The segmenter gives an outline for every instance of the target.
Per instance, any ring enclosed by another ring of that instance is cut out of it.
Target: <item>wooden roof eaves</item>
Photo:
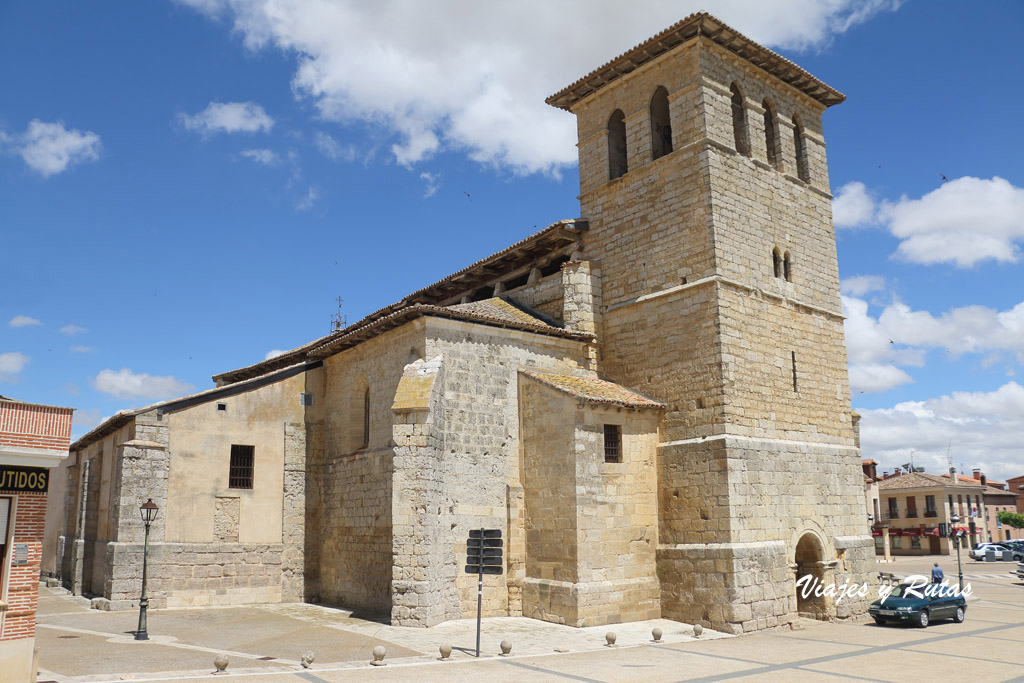
[[[793,85],[794,74],[811,78],[814,86],[798,88],[803,92],[827,107],[842,102],[846,96],[819,80],[791,61],[753,41],[706,12],[700,12],[689,16],[601,66],[582,78],[546,99],[547,104],[569,111],[576,103],[622,75],[619,70],[625,67],[626,74],[662,54],[696,36],[704,38],[735,53],[784,82]]]

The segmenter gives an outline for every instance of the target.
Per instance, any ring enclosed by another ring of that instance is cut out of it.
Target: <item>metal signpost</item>
[[[480,653],[480,645],[483,574],[501,575],[503,571],[502,545],[503,545],[501,529],[480,529],[470,530],[469,537],[467,541],[467,556],[465,572],[478,574],[478,603],[476,645],[476,658]]]

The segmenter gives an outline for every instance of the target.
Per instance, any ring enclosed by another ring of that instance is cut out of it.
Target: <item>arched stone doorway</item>
[[[827,575],[828,564],[824,559],[824,551],[820,539],[813,532],[807,532],[800,537],[795,552],[796,574],[797,610],[799,616],[822,620],[830,620],[832,612],[832,600],[823,593],[830,579]]]

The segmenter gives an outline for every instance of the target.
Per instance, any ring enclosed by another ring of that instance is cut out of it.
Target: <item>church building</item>
[[[467,532],[481,528],[502,530],[503,573],[484,577],[483,612],[588,626],[664,617],[737,634],[790,622],[798,615],[840,619],[865,611],[866,602],[800,596],[796,581],[807,574],[825,584],[867,581],[875,560],[850,400],[822,114],[845,96],[792,63],[703,12],[675,24],[548,98],[578,121],[580,216],[554,224],[332,334],[273,358],[217,375],[209,391],[117,414],[75,442],[50,487],[51,518],[43,569],[105,609],[132,609],[139,597],[143,528],[138,505],[150,498],[160,507],[150,535],[149,586],[151,608],[305,601],[388,615],[392,624],[425,626],[476,615],[476,576],[465,571]]]

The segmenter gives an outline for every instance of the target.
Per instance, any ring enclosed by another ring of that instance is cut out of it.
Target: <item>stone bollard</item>
[[[386,653],[386,649],[382,646],[378,646],[374,647],[372,652],[374,659],[370,663],[375,666],[384,666],[388,664],[384,660]]]
[[[307,651],[301,656],[300,663],[303,668],[311,668],[313,663],[315,659],[314,651]]]
[[[655,627],[652,631],[653,642],[658,643],[662,642],[662,638],[663,632],[661,628]]]
[[[444,643],[439,647],[440,657],[441,660],[448,660],[451,654],[453,648],[450,644]]]
[[[226,655],[221,654],[216,657],[213,662],[216,670],[215,670],[214,674],[227,674],[226,668],[227,669],[229,663]]]
[[[512,649],[512,645],[511,641],[507,639],[503,639],[499,645],[501,652],[501,656],[505,656],[509,655]]]
[[[608,631],[605,636],[606,640],[606,647],[615,647],[617,638],[616,633]]]
[[[698,623],[693,626],[693,636],[699,638],[703,631],[702,625]]]

